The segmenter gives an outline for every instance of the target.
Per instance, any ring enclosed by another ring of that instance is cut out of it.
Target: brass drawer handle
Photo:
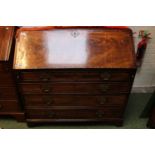
[[[40,80],[44,82],[49,81],[50,81],[50,78],[40,77]]]
[[[50,89],[49,88],[45,88],[41,90],[45,93],[49,93],[50,91]]]
[[[100,90],[103,92],[105,92],[109,89],[109,85],[100,85]]]
[[[50,93],[51,89],[51,87],[50,86],[46,84],[47,85],[43,84],[45,85],[42,85],[41,89],[43,93]]]
[[[99,118],[103,118],[105,114],[104,112],[96,112],[97,117]]]
[[[103,73],[100,75],[101,79],[106,81],[110,80],[111,76],[112,75],[108,72],[104,72],[106,73]]]
[[[56,114],[53,112],[49,112],[48,115],[48,117],[54,117]]]
[[[105,97],[103,97],[100,102],[101,105],[103,105],[107,102],[107,98]]]
[[[50,105],[54,103],[53,102],[52,100],[49,100],[45,102],[46,105]]]

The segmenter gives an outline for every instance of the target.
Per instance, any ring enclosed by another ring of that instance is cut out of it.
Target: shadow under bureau
[[[19,33],[16,41],[16,45],[13,68],[16,74],[16,80],[25,111],[25,115],[28,125],[31,125],[35,123],[69,122],[100,122],[118,125],[122,125],[124,113],[134,78],[136,70],[134,47],[133,43],[132,32],[130,29],[121,29],[97,27],[55,27],[54,29],[48,30],[24,30]]]

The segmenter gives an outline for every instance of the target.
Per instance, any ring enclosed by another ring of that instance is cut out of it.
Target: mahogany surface
[[[55,68],[135,68],[135,62],[134,49],[132,35],[132,31],[127,29],[112,29],[96,27],[86,28],[77,28],[71,27],[73,28],[59,29],[54,29],[46,31],[24,31],[19,34],[16,43],[16,50],[14,60],[14,69],[45,69],[50,68],[48,69]]]
[[[10,53],[11,49],[12,41],[14,33],[14,27],[12,26],[0,26],[0,61],[5,61],[9,60]]]

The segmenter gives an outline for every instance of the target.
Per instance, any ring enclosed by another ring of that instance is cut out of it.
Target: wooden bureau
[[[24,30],[19,33],[16,40],[16,47],[13,67],[16,74],[16,78],[22,102],[26,112],[26,118],[28,125],[32,125],[33,123],[68,122],[100,122],[118,125],[122,125],[124,113],[134,78],[136,70],[134,47],[133,43],[132,32],[130,29],[95,27],[55,27],[50,30]]]
[[[14,53],[13,48],[13,41],[15,28],[14,27],[4,26],[0,26],[0,117],[5,115],[9,115],[14,117],[19,121],[23,121],[24,119],[24,114],[25,113],[21,112],[21,108],[19,104],[18,97],[16,90],[16,86],[14,80],[12,69],[13,53]]]

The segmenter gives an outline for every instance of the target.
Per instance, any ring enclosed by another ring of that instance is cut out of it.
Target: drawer
[[[0,71],[0,87],[5,86],[13,86],[13,78],[11,73],[1,73]]]
[[[14,87],[0,87],[0,100],[9,100],[9,99],[13,100],[17,98],[16,91]]]
[[[121,93],[128,93],[130,90],[130,83],[127,83],[124,82],[120,83],[52,83],[44,84],[30,83],[22,84],[20,85],[21,91],[25,94],[32,94],[36,93],[43,94],[80,94],[104,94]]]
[[[0,100],[0,113],[3,112],[16,112],[20,110],[18,103],[19,104],[16,100]]]
[[[43,107],[52,106],[111,106],[115,107],[120,106],[124,106],[127,99],[127,95],[103,95],[105,96],[97,95],[61,95],[25,95],[25,106],[28,107],[35,107],[39,106]]]
[[[105,110],[97,109],[27,109],[26,112],[27,118],[30,119],[93,119],[116,118],[122,117],[122,110],[120,109],[103,109]]]
[[[89,72],[91,71],[85,72],[80,71],[74,72],[76,71],[71,72],[67,71],[63,72],[57,71],[59,72],[53,72],[47,71],[49,72],[23,72],[17,75],[17,79],[22,82],[25,81],[25,82],[28,81],[40,82],[40,81],[44,82],[59,81],[94,81],[129,81],[131,77],[131,73],[129,72],[124,72],[120,71],[116,72],[117,71],[109,72],[111,71],[93,72]]]

